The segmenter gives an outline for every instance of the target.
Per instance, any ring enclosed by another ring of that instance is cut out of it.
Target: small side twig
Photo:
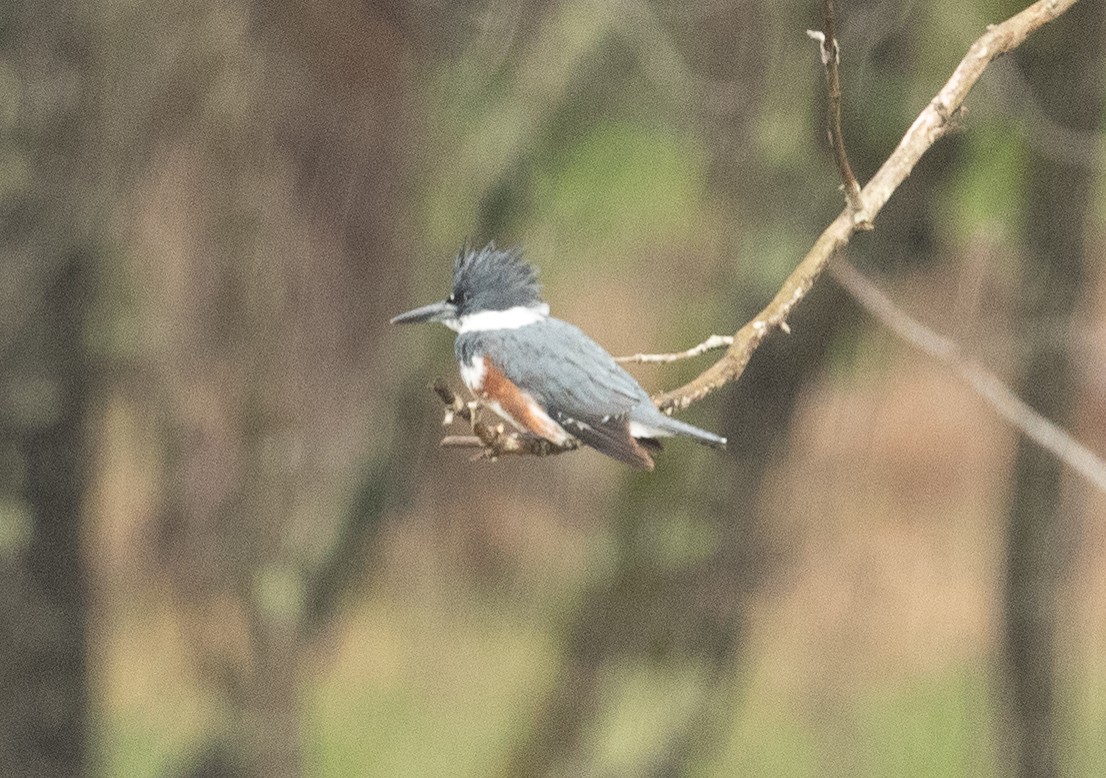
[[[631,356],[615,357],[616,361],[622,363],[667,363],[695,357],[712,350],[728,347],[733,344],[733,336],[725,336],[713,334],[703,342],[685,351],[656,354],[639,353]]]
[[[1106,461],[1073,438],[1068,432],[1040,414],[1022,400],[996,376],[966,354],[956,342],[939,334],[905,312],[858,270],[844,259],[838,258],[829,267],[831,276],[866,310],[900,338],[947,365],[1002,417],[1029,438],[1050,452],[1102,491],[1106,493]]]
[[[852,213],[854,222],[858,229],[869,230],[873,228],[872,222],[864,210],[861,198],[861,190],[853,172],[846,151],[841,122],[841,90],[839,66],[840,62],[840,47],[835,35],[834,15],[832,0],[822,0],[824,32],[807,30],[807,35],[820,44],[821,60],[825,68],[827,91],[827,131],[834,155],[847,205]]]
[[[473,404],[466,403],[456,394],[450,388],[442,379],[438,379],[433,383],[432,388],[446,406],[445,414],[442,425],[447,426],[457,418],[472,423],[474,411]]]

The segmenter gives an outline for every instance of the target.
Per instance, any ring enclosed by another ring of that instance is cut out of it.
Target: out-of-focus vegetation
[[[524,245],[556,314],[579,324],[614,353],[675,350],[737,327],[759,308],[843,202],[824,138],[823,74],[805,29],[819,26],[819,2],[267,3],[68,3],[32,0],[0,8],[0,761],[0,774],[413,776],[902,775],[1106,775],[1106,499],[1015,433],[950,373],[867,320],[827,277],[753,360],[743,379],[687,414],[733,441],[725,454],[673,440],[650,475],[631,472],[588,451],[542,460],[475,462],[437,447],[440,409],[427,383],[456,373],[446,330],[387,328],[392,314],[445,295],[452,255],[464,239]],[[1092,449],[1106,453],[1106,217],[1103,145],[1106,6],[1087,1],[991,68],[969,100],[962,131],[937,145],[849,254],[903,306],[949,335]],[[872,174],[982,29],[1020,9],[1021,2],[838,3],[847,141],[861,182]],[[648,389],[672,388],[702,368],[700,361],[635,370]]]

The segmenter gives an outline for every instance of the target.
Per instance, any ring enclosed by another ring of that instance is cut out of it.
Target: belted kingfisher
[[[615,361],[613,357],[578,328],[549,315],[549,306],[541,301],[535,268],[523,261],[518,250],[499,250],[493,243],[480,250],[461,249],[454,263],[452,292],[448,299],[395,316],[391,323],[440,322],[456,332],[455,351],[463,381],[475,396],[518,430],[561,446],[574,438],[608,456],[637,468],[652,470],[655,465],[648,449],[660,449],[659,437],[685,435],[707,445],[723,448],[726,439],[660,413],[638,382]]]

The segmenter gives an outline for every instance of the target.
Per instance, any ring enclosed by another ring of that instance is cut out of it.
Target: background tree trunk
[[[1026,778],[1057,775],[1060,771],[1056,652],[1058,605],[1063,592],[1065,562],[1063,544],[1069,526],[1071,501],[1064,496],[1063,466],[1055,457],[1027,439],[1020,436],[1013,470],[1008,520],[1005,604],[1005,675],[1010,703],[1008,736],[1013,772]],[[1029,333],[1029,347],[1017,381],[1018,394],[1047,418],[1069,427],[1082,369],[1072,362],[1070,339],[1031,335],[1044,322],[1063,322],[1069,329],[1080,304],[1086,276],[1086,238],[1096,170],[1091,164],[1073,164],[1049,153],[1041,136],[1029,148],[1026,170],[1025,243],[1019,311],[1023,332]],[[1100,128],[1104,94],[1101,81],[1103,51],[1106,40],[1106,7],[1101,3],[1079,3],[1062,19],[1044,29],[1014,57],[1030,87],[1021,99],[1038,101],[1052,119],[1070,130],[1092,132]]]
[[[5,82],[7,105],[0,133],[0,169],[6,171],[0,189],[0,427],[0,504],[5,532],[0,553],[0,774],[27,776],[80,775],[87,769],[89,701],[86,650],[89,605],[82,545],[82,513],[87,483],[86,434],[95,374],[84,327],[95,296],[94,252],[81,220],[83,128],[94,111],[86,90],[91,77],[88,41],[79,36],[84,13],[64,3],[8,4],[1,17],[0,56],[15,79]]]

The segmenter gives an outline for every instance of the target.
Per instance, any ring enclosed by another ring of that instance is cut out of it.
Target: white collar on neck
[[[458,319],[454,319],[442,322],[447,326],[460,334],[483,331],[516,329],[542,321],[548,316],[549,306],[543,303],[535,306],[517,306],[504,310],[488,310],[462,316]]]

